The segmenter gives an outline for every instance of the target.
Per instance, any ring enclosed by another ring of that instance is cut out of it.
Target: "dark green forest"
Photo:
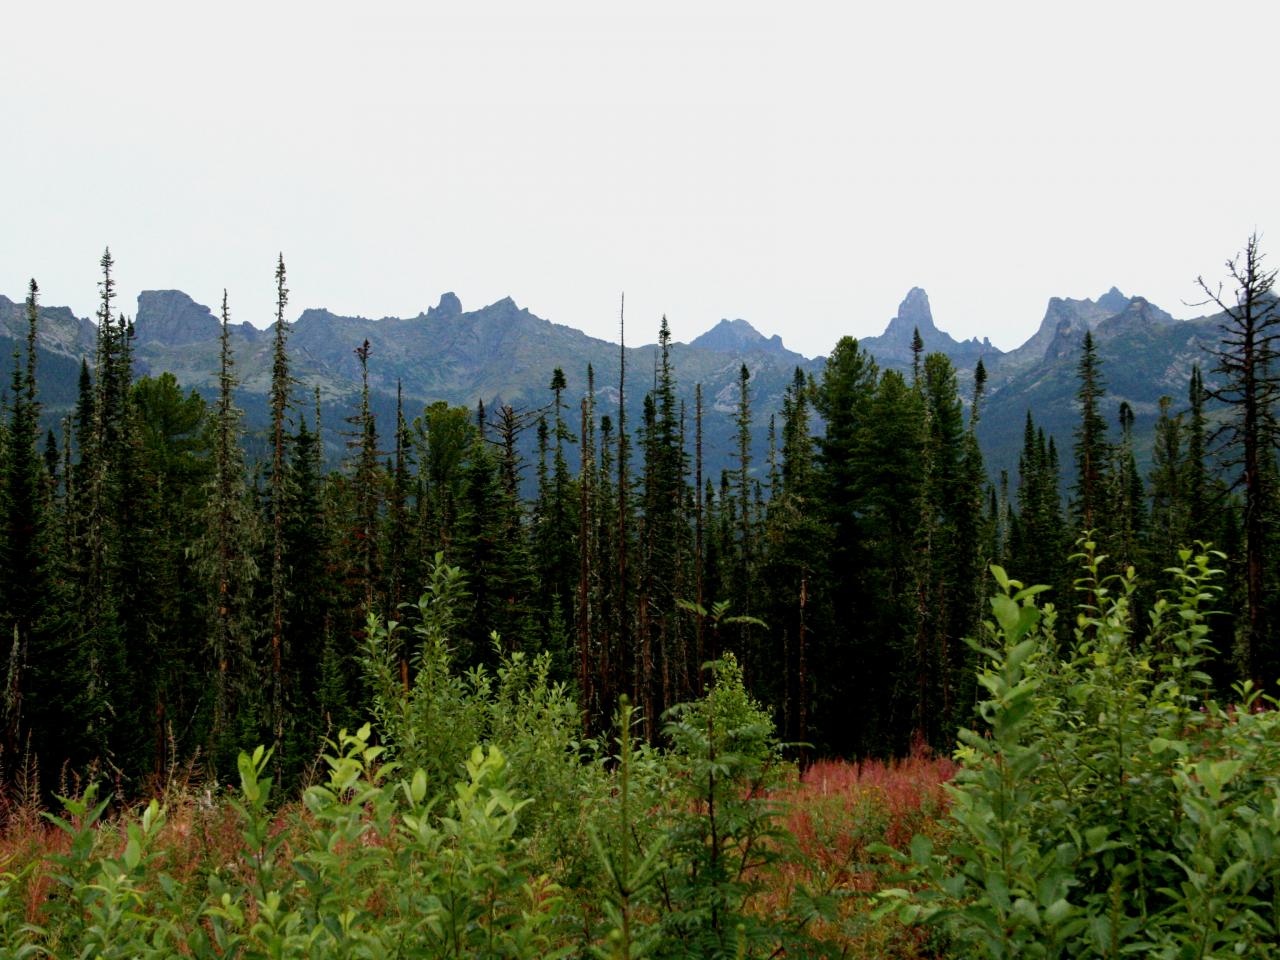
[[[1017,475],[988,476],[976,438],[986,377],[980,362],[963,397],[950,359],[917,346],[910,374],[881,369],[852,337],[840,340],[819,378],[796,370],[763,459],[752,455],[752,381],[744,364],[738,387],[738,450],[731,469],[712,476],[702,463],[702,390],[691,407],[677,398],[665,318],[659,328],[660,362],[639,423],[597,412],[594,371],[547,369],[544,405],[468,409],[437,402],[381,422],[370,407],[367,372],[380,361],[366,343],[350,345],[366,375],[363,399],[345,418],[346,458],[328,467],[320,438],[320,404],[291,378],[286,265],[279,259],[268,431],[248,435],[243,425],[225,294],[218,397],[210,403],[169,376],[134,376],[130,323],[117,309],[111,254],[102,256],[95,356],[82,367],[76,409],[56,430],[42,428],[36,281],[29,286],[27,346],[15,350],[0,434],[0,635],[7,639],[0,761],[4,779],[62,793],[96,778],[137,796],[181,770],[229,778],[242,745],[265,743],[284,783],[302,781],[326,738],[369,720],[379,677],[410,687],[421,664],[394,627],[375,644],[369,619],[420,627],[419,598],[443,562],[457,569],[454,665],[493,670],[514,652],[549,653],[551,677],[571,691],[588,735],[608,730],[623,695],[637,708],[640,737],[657,740],[668,708],[701,697],[710,678],[703,665],[731,652],[797,758],[904,755],[916,744],[947,751],[979,700],[971,638],[983,619],[992,563],[1052,589],[1042,600],[1075,606],[1073,543],[1089,530],[1108,569],[1157,573],[1177,562],[1177,548],[1202,541],[1226,553],[1229,588],[1212,627],[1214,685],[1222,692],[1243,677],[1267,686],[1280,672],[1274,634],[1277,588],[1276,340],[1280,325],[1269,272],[1254,238],[1224,277],[1222,338],[1216,350],[1190,373],[1184,394],[1162,400],[1149,472],[1136,465],[1133,410],[1103,406],[1107,375],[1086,332],[1079,345],[1076,429],[1071,436],[1047,436],[1029,410]],[[1133,588],[1132,617],[1143,623],[1156,591],[1140,577]],[[526,431],[536,438],[535,457],[522,456]]]

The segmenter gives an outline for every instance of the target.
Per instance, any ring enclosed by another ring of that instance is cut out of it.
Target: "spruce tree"
[[[352,427],[348,446],[352,452],[350,467],[350,484],[353,510],[351,536],[354,555],[353,577],[360,596],[359,617],[361,624],[366,613],[381,611],[378,601],[381,561],[379,546],[379,531],[383,497],[383,477],[380,469],[376,418],[370,403],[368,364],[372,349],[367,339],[354,351],[361,369],[361,390],[358,411],[347,420]],[[357,626],[356,633],[364,628]]]
[[[201,524],[210,473],[210,464],[205,401],[193,390],[184,395],[174,375],[166,373],[156,377],[142,377],[131,389],[130,405],[136,419],[140,478],[144,487],[145,525],[150,532],[145,560],[149,568],[146,627],[147,635],[139,652],[144,668],[134,674],[135,699],[146,711],[147,736],[139,738],[139,747],[147,745],[150,752],[150,772],[156,779],[206,745],[183,719],[199,714],[200,700],[206,696],[209,676],[203,635],[191,626],[204,620],[203,597],[190,546],[201,537]]]
[[[826,565],[830,544],[830,529],[823,523],[815,470],[815,445],[810,426],[810,388],[801,369],[797,367],[783,398],[782,442],[780,452],[779,485],[768,502],[766,532],[767,549],[762,580],[769,595],[766,621],[774,639],[775,666],[761,680],[777,706],[783,738],[797,742],[808,742],[812,694],[809,681],[810,639],[814,623],[820,621],[817,585],[830,577]]]
[[[1146,523],[1146,493],[1138,469],[1134,452],[1133,429],[1135,416],[1130,405],[1122,400],[1119,409],[1119,423],[1122,436],[1113,453],[1113,462],[1108,475],[1108,504],[1112,516],[1110,541],[1114,556],[1121,569],[1138,563],[1140,545]]]
[[[288,479],[287,426],[292,380],[286,345],[288,330],[285,314],[288,298],[285,263],[280,253],[275,273],[276,291],[276,312],[273,343],[271,383],[269,397],[271,413],[271,460],[268,484],[268,523],[271,533],[270,578],[270,724],[278,761],[284,733],[286,695],[285,686],[285,662],[290,653],[285,648],[285,613],[288,591],[288,572],[285,563],[285,517]]]
[[[283,621],[285,647],[291,654],[286,690],[292,692],[285,732],[285,753],[300,760],[314,755],[315,745],[324,732],[326,707],[331,713],[336,705],[325,700],[321,666],[328,655],[332,676],[337,677],[335,646],[325,650],[325,636],[331,637],[335,587],[332,576],[331,539],[326,528],[322,442],[319,430],[310,431],[305,416],[300,416],[297,431],[290,446],[289,483],[284,489],[283,562],[290,578]]]
[[[3,510],[3,529],[0,533],[0,635],[9,649],[3,697],[0,773],[10,778],[25,758],[41,773],[41,783],[52,788],[54,774],[65,759],[83,760],[78,753],[77,702],[83,680],[68,642],[69,634],[61,609],[66,599],[55,580],[43,466],[37,452],[40,405],[37,393],[36,368],[38,316],[38,287],[34,278],[29,285],[25,309],[28,328],[24,358],[15,346],[8,429],[3,432],[3,458],[0,462],[0,506]]]
[[[1221,343],[1212,352],[1221,385],[1205,389],[1205,396],[1227,405],[1228,417],[1210,438],[1224,452],[1223,468],[1236,475],[1235,487],[1243,489],[1246,601],[1245,618],[1237,652],[1242,673],[1256,683],[1273,682],[1280,667],[1280,647],[1271,638],[1271,625],[1267,620],[1266,559],[1269,526],[1274,520],[1276,494],[1274,490],[1276,434],[1274,409],[1280,390],[1280,371],[1277,367],[1277,341],[1280,337],[1280,308],[1273,290],[1278,271],[1266,268],[1256,233],[1248,239],[1244,253],[1226,262],[1233,289],[1227,299],[1202,279],[1198,281],[1211,302],[1221,310]]]
[[[1075,456],[1076,478],[1074,487],[1073,520],[1077,531],[1108,531],[1110,517],[1107,511],[1107,466],[1110,460],[1110,448],[1106,438],[1106,423],[1099,406],[1106,390],[1091,332],[1086,332],[1077,371],[1079,384],[1076,395],[1081,417],[1075,431]]]
[[[1190,479],[1185,467],[1183,446],[1184,428],[1181,414],[1171,415],[1172,399],[1164,395],[1159,402],[1159,414],[1152,451],[1152,467],[1150,476],[1151,514],[1148,536],[1149,552],[1148,569],[1156,569],[1159,565],[1171,563],[1179,547],[1188,543],[1189,520],[1184,482]]]
[[[200,546],[200,568],[206,584],[207,609],[206,618],[212,693],[207,729],[208,754],[217,768],[230,761],[243,738],[256,733],[252,656],[257,628],[253,616],[253,591],[258,572],[255,559],[258,534],[250,506],[241,441],[241,412],[234,404],[234,390],[238,386],[230,340],[227,294],[222,299],[218,398],[212,423],[212,473],[204,513],[204,533]]]

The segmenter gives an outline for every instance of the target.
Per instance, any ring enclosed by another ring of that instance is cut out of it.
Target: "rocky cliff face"
[[[905,371],[911,369],[913,335],[918,329],[926,353],[939,352],[946,354],[960,370],[970,370],[981,357],[986,365],[1002,352],[987,340],[974,339],[959,341],[936,327],[927,294],[922,288],[914,287],[907,294],[894,317],[890,319],[883,334],[861,340],[860,345],[874,355],[881,366]]]
[[[762,351],[781,355],[790,353],[783,344],[781,337],[776,334],[771,337],[766,337],[758,331],[748,322],[742,319],[729,320],[724,318],[714,327],[688,343],[690,347],[728,353],[737,353]]]
[[[38,335],[41,348],[79,360],[83,356],[91,356],[96,340],[96,326],[88,320],[76,317],[69,308],[41,306],[38,310]],[[18,341],[26,341],[28,327],[26,301],[14,301],[0,294],[0,337]]]
[[[209,307],[196,302],[184,292],[176,290],[143,291],[139,296],[134,320],[136,341],[140,344],[156,344],[166,347],[179,347],[219,339],[222,323]],[[242,322],[228,325],[232,335],[251,341],[261,338],[262,332],[250,323]]]
[[[1114,286],[1097,299],[1050,298],[1043,318],[1036,332],[1021,346],[1003,355],[997,363],[989,364],[990,372],[1001,378],[1011,378],[1052,356],[1060,358],[1063,345],[1081,340],[1085,332],[1095,330],[1113,318],[1127,316],[1132,320],[1161,324],[1176,322],[1169,314],[1140,297],[1127,297]]]

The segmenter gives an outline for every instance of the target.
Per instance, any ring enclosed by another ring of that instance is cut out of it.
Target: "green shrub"
[[[1277,955],[1280,888],[1280,713],[1247,684],[1237,689],[1238,705],[1231,709],[1213,701],[1202,663],[1211,655],[1206,618],[1217,594],[1219,553],[1183,551],[1171,588],[1154,604],[1143,636],[1134,635],[1134,572],[1102,578],[1093,543],[1085,543],[1074,642],[1063,657],[1055,652],[1053,607],[1035,602],[1043,587],[1024,588],[993,567],[999,587],[978,651],[985,662],[978,679],[987,696],[978,706],[986,732],[962,730],[951,812],[956,839],[942,856],[921,837],[913,844],[914,877],[924,892],[886,891],[887,905],[911,919],[944,923],[966,954],[994,957],[1064,957],[1137,955],[1166,958]]]
[[[398,621],[385,623],[375,613],[368,616],[363,665],[373,693],[373,715],[389,755],[406,768],[422,767],[431,782],[447,782],[458,776],[472,748],[479,743],[496,745],[505,757],[510,778],[526,791],[529,807],[522,818],[522,831],[556,834],[562,822],[576,820],[578,811],[564,808],[578,797],[577,781],[581,771],[581,715],[563,684],[552,682],[550,653],[529,656],[522,652],[503,652],[496,636],[492,637],[500,659],[494,673],[478,666],[460,675],[453,670],[450,636],[458,624],[458,612],[466,592],[463,574],[437,554],[429,568],[427,587],[416,607],[416,620],[410,632]],[[399,666],[408,632],[418,641],[408,657],[412,667],[411,683],[405,687]],[[559,852],[568,841],[557,835],[546,841]]]

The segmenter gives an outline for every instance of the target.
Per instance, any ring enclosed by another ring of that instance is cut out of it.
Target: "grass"
[[[814,933],[840,957],[912,959],[938,956],[926,931],[907,929],[891,918],[873,918],[871,895],[886,885],[895,868],[886,856],[870,853],[870,846],[882,843],[904,852],[915,834],[924,834],[937,841],[942,836],[948,797],[945,786],[957,770],[955,763],[920,750],[908,758],[890,761],[819,761],[808,768],[782,795],[788,810],[786,826],[798,845],[800,855],[784,875],[790,886],[775,892],[780,899],[795,896],[804,889],[838,899],[839,922],[823,924]]]

